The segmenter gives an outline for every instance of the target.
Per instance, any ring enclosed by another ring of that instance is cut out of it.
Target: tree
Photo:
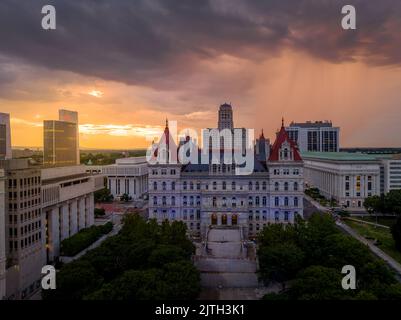
[[[391,230],[392,236],[394,240],[396,249],[401,252],[401,217],[400,215],[397,219],[395,224],[393,226],[392,224]]]
[[[374,195],[366,198],[363,204],[367,212],[372,215],[375,214],[376,219],[376,223],[377,223],[378,215],[377,217],[378,212],[383,212],[385,208],[385,204],[384,197],[383,195],[379,196],[378,195]]]
[[[126,202],[130,201],[131,199],[132,201],[132,197],[131,197],[126,193],[125,193],[121,196],[120,200]]]
[[[56,282],[57,286],[57,290],[52,290],[44,291],[43,299],[75,300],[79,300],[83,298],[83,296],[95,290],[101,286],[103,282],[103,278],[98,274],[89,261],[83,260],[78,260],[67,264],[63,267],[61,271],[57,273],[57,278]]]
[[[292,299],[301,300],[329,300],[348,299],[350,298],[350,294],[344,290],[341,285],[341,274],[338,270],[321,266],[310,266],[304,270],[298,275],[289,291],[289,294]]]
[[[385,197],[385,205],[388,212],[393,213],[399,215],[401,215],[401,190],[392,190],[386,194]]]
[[[113,195],[111,194],[109,189],[105,188],[102,189],[94,192],[94,199],[96,203],[105,202],[109,202],[113,201]]]
[[[258,251],[260,266],[260,271],[262,279],[266,282],[270,280],[276,281],[282,283],[284,290],[285,288],[285,281],[293,278],[299,270],[303,267],[304,255],[303,251],[297,246],[291,243],[283,243],[272,246],[263,247]]]
[[[105,214],[105,209],[103,208],[96,208],[95,207],[94,212],[95,217],[104,216]]]

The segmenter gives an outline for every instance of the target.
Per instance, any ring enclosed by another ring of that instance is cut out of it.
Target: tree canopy
[[[107,300],[136,299],[196,299],[200,291],[200,274],[191,261],[191,256],[196,249],[186,235],[186,226],[181,222],[164,223],[160,225],[153,220],[147,221],[135,214],[128,214],[123,219],[123,227],[118,235],[110,237],[99,246],[79,259],[64,266],[57,274],[57,290],[45,291],[44,299]]]

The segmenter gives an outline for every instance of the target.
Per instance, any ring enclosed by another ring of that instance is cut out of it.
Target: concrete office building
[[[318,121],[314,122],[308,121],[304,123],[296,123],[292,122],[286,129],[290,138],[297,143],[300,152],[339,152],[339,137],[340,127],[333,127],[331,122],[327,121]]]
[[[43,162],[45,166],[72,166],[80,164],[79,149],[79,133],[78,116],[76,112],[60,110],[59,116],[59,120],[44,120],[44,158]]]
[[[6,243],[5,234],[6,230],[5,225],[6,218],[5,195],[5,174],[3,169],[0,169],[0,301],[6,297]]]
[[[73,235],[82,229],[93,225],[94,221],[94,191],[104,188],[104,179],[102,175],[94,176],[87,174],[84,166],[74,166],[72,167],[48,168],[43,169],[41,173],[42,185],[42,211],[45,218],[46,240],[46,259],[47,263],[54,262],[60,254],[60,245],[61,241]]]
[[[134,201],[144,197],[148,190],[148,165],[146,157],[132,157],[128,158],[117,159],[115,164],[101,167],[101,172],[107,179],[107,187],[115,198],[121,197],[124,193],[130,196]],[[87,170],[91,171],[90,166],[88,166]],[[95,172],[100,172],[96,168]]]
[[[94,191],[103,188],[103,175],[92,176],[86,173],[84,166],[61,167],[53,168],[29,167],[27,159],[0,160],[0,289],[0,293],[8,299],[27,299],[40,288],[41,270],[43,266],[56,260],[60,253],[60,245],[61,241],[73,235],[83,228],[93,225],[94,221]]]
[[[0,159],[11,159],[12,157],[11,140],[10,119],[10,115],[5,113],[0,113]]]
[[[41,269],[45,262],[44,255],[45,240],[44,223],[44,219],[41,213],[41,172],[39,168],[29,168],[27,159],[14,159],[16,160],[3,161],[0,166],[4,169],[6,178],[5,185],[5,193],[6,197],[5,204],[5,242],[7,262],[6,265],[6,297],[12,299],[23,299],[28,297],[36,291],[40,287]]]

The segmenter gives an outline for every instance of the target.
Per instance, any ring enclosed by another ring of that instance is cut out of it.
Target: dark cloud
[[[224,54],[255,61],[262,60],[272,55],[279,54],[283,48],[303,51],[318,58],[333,62],[339,62],[359,59],[369,64],[382,65],[399,65],[401,61],[401,2],[397,0],[369,1],[363,0],[346,1],[324,0],[214,0],[207,1],[195,0],[84,0],[80,1],[2,0],[0,4],[0,54],[32,64],[58,70],[66,70],[89,76],[166,89],[179,85],[191,74],[200,71],[202,61],[218,57]],[[345,31],[340,28],[341,6],[352,3],[357,9],[357,31]],[[46,31],[41,29],[41,7],[46,4],[53,4],[57,10],[57,31]],[[8,77],[0,74],[0,82]]]

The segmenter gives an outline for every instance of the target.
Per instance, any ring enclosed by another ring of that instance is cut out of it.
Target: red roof
[[[162,136],[159,142],[159,144],[161,143],[165,143],[167,148],[167,150],[176,149],[177,149],[177,147],[174,141],[174,139],[169,131],[168,122],[167,118],[166,121],[166,126]],[[157,147],[154,152],[153,154],[156,159],[158,155],[158,147]],[[171,146],[170,144],[171,141]]]
[[[279,159],[279,151],[283,143],[287,141],[289,143],[294,156],[294,161],[302,161],[302,159],[298,150],[297,144],[291,139],[289,138],[288,134],[285,130],[283,120],[281,128],[272,147],[270,152],[269,161],[278,161]]]

